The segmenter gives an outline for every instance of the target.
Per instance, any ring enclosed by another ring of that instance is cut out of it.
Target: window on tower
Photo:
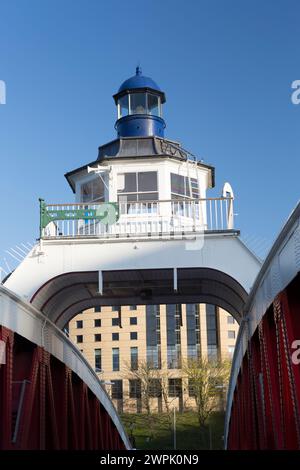
[[[121,212],[124,213],[153,213],[157,211],[156,204],[150,201],[158,201],[158,185],[157,172],[139,172],[137,173],[128,173],[118,174],[118,199],[121,204]],[[127,204],[139,201],[145,201],[145,203],[140,205],[134,204]]]
[[[171,174],[171,193],[172,199],[182,199],[191,198],[195,199],[199,198],[199,190],[198,183],[197,179],[172,173]]]
[[[194,204],[196,205],[187,204],[183,201],[200,198],[198,182],[196,178],[190,178],[186,176],[171,173],[171,198],[173,201],[172,208],[174,215],[178,215],[188,217],[195,217],[198,219],[200,216],[200,207],[199,203]]]
[[[85,183],[81,185],[81,202],[89,203],[96,202],[103,202],[104,200],[104,189],[105,191],[103,180],[99,177],[97,177],[97,178],[91,181]]]
[[[118,195],[127,195],[128,199],[132,201],[145,200],[156,200],[158,196],[157,172],[140,172],[138,173],[126,173],[118,175]]]

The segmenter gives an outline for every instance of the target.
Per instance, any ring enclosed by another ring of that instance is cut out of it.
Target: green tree
[[[205,428],[210,416],[218,408],[218,398],[224,389],[227,387],[230,373],[230,362],[223,360],[210,360],[202,358],[197,359],[190,359],[184,362],[182,368],[183,374],[187,380],[190,393],[195,402],[198,420],[200,428]]]

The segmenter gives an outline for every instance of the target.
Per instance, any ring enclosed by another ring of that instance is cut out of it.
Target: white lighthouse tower
[[[184,149],[178,142],[164,138],[165,123],[162,117],[162,108],[166,100],[165,95],[151,78],[143,76],[138,66],[135,75],[122,84],[114,98],[117,108],[117,120],[115,126],[117,133],[117,139],[99,147],[98,159],[65,175],[75,195],[77,203],[97,204],[102,202],[113,202],[118,204],[119,220],[108,227],[99,223],[85,223],[81,228],[83,234],[98,235],[104,232],[110,235],[122,236],[122,235],[143,237],[148,236],[189,233],[201,230],[227,230],[233,228],[233,195],[230,185],[226,184],[224,198],[210,200],[207,205],[207,190],[214,187],[214,167],[206,164]]]

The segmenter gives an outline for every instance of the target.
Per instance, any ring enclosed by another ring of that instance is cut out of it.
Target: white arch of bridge
[[[25,298],[61,328],[77,313],[88,307],[100,305],[156,304],[177,303],[213,303],[227,310],[240,322],[242,310],[261,264],[242,242],[237,233],[205,235],[204,243],[198,244],[198,240],[188,241],[183,239],[161,240],[100,240],[96,238],[44,240],[41,247],[38,243],[24,260],[5,282],[5,286]]]

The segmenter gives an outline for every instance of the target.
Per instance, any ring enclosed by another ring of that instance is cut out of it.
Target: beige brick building
[[[89,309],[77,315],[69,324],[69,335],[95,369],[119,411],[142,411],[142,404],[137,380],[133,379],[129,369],[136,369],[140,363],[148,363],[162,375],[168,383],[168,393],[170,401],[179,408],[190,407],[195,402],[189,398],[189,388],[182,379],[182,362],[189,358],[218,356],[224,359],[232,356],[238,331],[238,323],[223,309],[210,305],[201,304],[173,305],[136,305],[117,307],[98,307]],[[159,393],[154,390],[153,395],[152,406],[160,411],[164,406]]]

